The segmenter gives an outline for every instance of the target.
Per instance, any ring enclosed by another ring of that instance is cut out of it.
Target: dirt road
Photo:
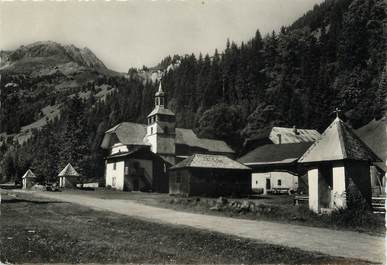
[[[328,229],[278,223],[263,221],[256,221],[190,213],[148,206],[128,200],[104,199],[93,198],[85,195],[76,195],[60,193],[34,192],[35,195],[82,205],[99,210],[105,210],[154,222],[188,226],[261,241],[272,244],[298,248],[307,251],[313,251],[335,256],[365,260],[377,263],[385,263],[385,239],[381,237],[376,237],[361,233],[345,231],[337,231]]]

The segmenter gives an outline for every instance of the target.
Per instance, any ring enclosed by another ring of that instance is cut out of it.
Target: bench
[[[294,205],[299,206],[300,204],[304,204],[308,202],[309,201],[309,197],[305,195],[296,195],[294,198]]]
[[[288,194],[290,189],[288,188],[272,188],[272,191],[271,189],[270,193],[275,194]]]

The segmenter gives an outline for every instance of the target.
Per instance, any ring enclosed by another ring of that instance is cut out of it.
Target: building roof
[[[228,153],[234,153],[234,152],[224,141],[212,139],[204,138],[200,138],[194,133],[192,129],[190,129],[176,128],[176,144],[183,144],[194,147],[199,147],[207,150],[211,152]]]
[[[281,144],[294,143],[309,142],[313,142],[317,140],[321,136],[319,132],[317,130],[309,129],[304,129],[280,127],[273,127],[269,135],[270,140],[275,144],[280,144],[278,135],[281,135]]]
[[[195,154],[185,159],[169,169],[173,169],[171,170],[182,168],[202,168],[223,169],[246,170],[251,170],[250,168],[244,165],[237,161],[233,160],[226,156],[222,155]]]
[[[59,177],[74,176],[80,176],[80,175],[73,167],[70,163],[68,164],[67,164],[65,168],[58,174]]]
[[[121,143],[127,145],[150,145],[143,140],[146,134],[146,125],[137,123],[123,122],[106,131],[105,136],[102,142],[101,147],[105,149],[109,147],[112,134],[115,134]]]
[[[384,117],[378,120],[373,120],[364,126],[354,131],[384,162],[380,162],[374,163],[379,167],[385,171],[387,171],[386,160],[387,162],[387,117]]]
[[[320,138],[311,146],[299,160],[299,162],[304,163],[327,161],[344,160],[381,161],[372,150],[348,127],[345,124],[341,119],[337,117],[324,132]]]
[[[149,118],[150,117],[156,114],[166,115],[171,116],[175,116],[175,114],[170,110],[161,105],[157,105],[147,117]]]
[[[27,178],[36,178],[36,176],[29,168],[24,175],[23,174],[22,179]]]
[[[297,143],[304,142],[313,142],[319,138],[321,134],[317,130],[311,129],[303,129],[283,127],[272,127],[265,129],[261,130],[259,134],[252,138],[246,140],[246,144],[262,139],[269,139],[272,143],[277,144]],[[281,143],[280,140],[278,135],[281,135]]]
[[[109,148],[112,135],[115,134],[120,142],[125,145],[150,145],[146,140],[146,125],[137,123],[123,122],[106,131],[105,136],[102,142],[101,147],[106,149]],[[176,128],[176,144],[182,144],[187,145],[193,147],[198,147],[206,149],[210,152],[225,153],[235,153],[224,141],[203,138],[199,138],[191,129]]]
[[[305,143],[301,143],[279,144],[269,144],[258,147],[252,151],[239,158],[238,161],[246,165],[257,165],[280,164],[289,164],[297,161],[313,143],[311,142],[307,142]]]

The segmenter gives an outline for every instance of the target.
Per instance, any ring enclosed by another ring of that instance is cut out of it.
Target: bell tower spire
[[[175,163],[175,142],[176,132],[175,134],[176,120],[175,115],[172,111],[167,108],[166,95],[162,87],[161,80],[159,85],[158,90],[155,94],[155,106],[153,110],[147,117],[148,121],[146,139],[150,143],[152,152],[158,154],[168,161],[173,164]]]
[[[155,94],[155,106],[163,106],[163,108],[166,104],[165,99],[165,94],[162,88],[162,84],[160,80],[158,91]]]

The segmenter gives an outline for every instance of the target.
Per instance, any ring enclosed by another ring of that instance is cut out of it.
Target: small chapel
[[[176,128],[176,115],[167,107],[167,97],[160,82],[158,90],[155,94],[155,107],[147,117],[147,124],[134,123],[130,122],[122,122],[105,132],[101,147],[109,151],[105,161],[105,186],[118,190],[131,191],[144,191],[169,192],[169,185],[168,168],[185,159],[195,154],[221,155],[233,158],[235,153],[224,141],[198,137],[192,129]]]
[[[357,198],[363,199],[371,207],[371,196],[372,198],[371,185],[370,168],[373,162],[379,162],[383,161],[339,118],[338,112],[337,117],[328,127],[323,133],[321,137],[310,146],[298,161],[308,169],[309,203],[309,209],[317,213],[330,212],[335,209],[350,207],[349,203]]]

